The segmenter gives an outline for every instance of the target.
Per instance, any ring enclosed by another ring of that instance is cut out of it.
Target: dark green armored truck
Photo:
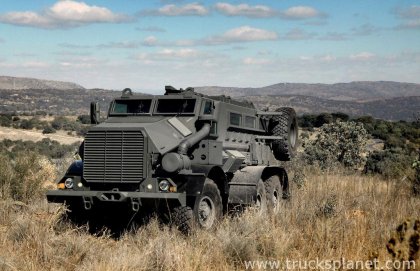
[[[91,115],[92,125],[79,149],[80,160],[73,162],[62,179],[58,181],[57,190],[47,191],[47,199],[51,202],[66,203],[74,214],[81,212],[93,215],[99,207],[106,205],[115,207],[121,212],[129,212],[136,213],[145,209],[153,209],[159,212],[167,212],[171,221],[183,231],[188,231],[194,224],[210,229],[223,214],[234,208],[253,205],[258,207],[261,212],[278,212],[281,200],[290,196],[287,174],[284,168],[279,165],[279,161],[289,161],[296,153],[298,133],[295,111],[291,108],[280,108],[274,112],[258,111],[252,103],[237,101],[225,96],[208,96],[197,93],[192,88],[176,89],[167,85],[165,95],[149,96],[135,94],[129,89],[124,90],[121,97],[111,102],[106,120],[100,124],[97,104],[91,103]]]

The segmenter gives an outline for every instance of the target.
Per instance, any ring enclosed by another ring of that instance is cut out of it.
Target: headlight
[[[170,185],[169,181],[165,180],[163,180],[159,182],[159,189],[162,191],[168,191],[170,186]]]
[[[64,183],[65,187],[68,189],[72,189],[74,185],[74,182],[72,178],[67,178]]]

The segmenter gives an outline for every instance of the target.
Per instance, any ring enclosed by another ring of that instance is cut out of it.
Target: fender
[[[82,176],[83,174],[83,161],[81,160],[76,160],[70,165],[66,172],[65,176],[71,175],[72,176]]]
[[[232,180],[228,183],[229,187],[229,195],[228,204],[251,204],[253,200],[257,193],[257,184],[259,180],[266,180],[274,175],[278,175],[280,178],[281,184],[283,188],[283,197],[285,197],[286,190],[288,195],[288,181],[286,172],[283,168],[279,167],[259,166],[247,166],[235,172]]]

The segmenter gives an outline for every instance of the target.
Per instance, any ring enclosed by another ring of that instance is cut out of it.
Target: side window
[[[244,126],[248,128],[255,128],[255,126],[256,118],[251,116],[245,116],[245,124]]]
[[[213,113],[213,102],[211,101],[205,101],[204,105],[203,114],[208,115],[214,114]]]
[[[230,112],[230,123],[231,125],[240,126],[241,124],[242,115],[237,113]]]

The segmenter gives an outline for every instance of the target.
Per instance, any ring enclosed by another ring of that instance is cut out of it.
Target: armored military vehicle
[[[129,88],[124,90],[121,97],[111,102],[106,119],[99,124],[99,109],[97,103],[91,103],[91,119],[92,125],[79,149],[80,160],[76,160],[68,169],[65,175],[57,183],[57,190],[47,191],[47,201],[66,203],[76,216],[80,212],[93,215],[100,206],[117,206],[118,212],[138,212],[145,209],[153,209],[159,212],[167,212],[171,222],[183,231],[188,231],[195,225],[205,228],[212,228],[222,215],[233,208],[254,205],[262,213],[279,212],[281,201],[289,196],[289,186],[287,174],[284,168],[279,165],[279,161],[288,161],[296,154],[298,131],[295,111],[291,108],[279,108],[276,112],[258,111],[251,102],[237,101],[225,96],[207,96],[195,92],[193,88],[181,89],[165,86],[166,95],[150,96],[134,94]]]

